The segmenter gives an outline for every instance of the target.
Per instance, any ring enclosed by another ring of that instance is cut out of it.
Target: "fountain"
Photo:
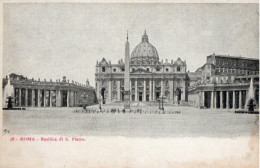
[[[13,108],[14,100],[13,102],[14,96],[14,87],[11,85],[10,78],[6,77],[7,81],[7,85],[4,87],[3,92],[3,100],[4,102],[2,104],[3,106],[3,110],[25,110],[25,108]]]
[[[246,106],[248,106],[248,112],[251,113],[258,113],[260,112],[255,112],[254,110],[256,106],[256,102],[257,102],[255,98],[253,82],[253,78],[251,78],[249,90],[248,94],[248,98],[246,102]]]
[[[244,111],[235,111],[235,113],[244,113],[255,114],[259,114],[259,111],[255,111],[255,109],[257,105],[256,103],[257,103],[256,99],[255,98],[254,89],[253,82],[253,78],[251,78],[250,84],[248,92],[248,96],[247,98],[245,107],[248,107],[248,111],[242,110]]]

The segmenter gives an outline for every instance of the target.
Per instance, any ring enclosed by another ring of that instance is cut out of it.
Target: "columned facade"
[[[93,104],[97,102],[95,90],[89,86],[79,84],[73,81],[71,82],[67,81],[65,77],[63,77],[63,81],[52,82],[52,80],[48,81],[45,80],[43,81],[31,79],[25,79],[22,75],[10,74],[10,82],[14,89],[14,106],[17,107],[71,107],[87,105]],[[4,86],[8,79],[7,77],[3,79]]]
[[[211,88],[203,87],[205,88],[202,87],[203,90],[199,91],[198,95],[199,100],[198,98],[199,106],[202,107],[210,108],[225,109],[243,109],[247,108],[246,105],[247,98],[248,96],[246,91],[248,86],[246,88],[246,85],[242,86],[240,85],[241,88],[237,87],[239,86],[235,86],[234,85],[235,89],[231,87],[229,88],[224,88],[218,87],[220,88],[216,88],[215,87],[216,91],[209,89]]]

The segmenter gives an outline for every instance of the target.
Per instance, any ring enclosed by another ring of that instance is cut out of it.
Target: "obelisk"
[[[128,38],[128,31],[127,33],[127,40],[125,46],[125,65],[124,82],[124,108],[125,112],[130,112],[130,59],[129,61],[130,57],[130,52]]]

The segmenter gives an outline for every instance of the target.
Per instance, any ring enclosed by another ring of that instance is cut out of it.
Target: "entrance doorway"
[[[181,89],[179,88],[177,88],[176,91],[177,100],[178,102],[181,101]]]
[[[139,92],[139,101],[142,101],[142,92]]]
[[[146,95],[146,101],[149,101],[149,95]]]
[[[107,89],[103,88],[102,87],[101,92],[102,103],[105,104],[105,90]]]
[[[132,101],[135,101],[135,95],[132,95]]]
[[[160,92],[156,92],[156,99],[157,101],[160,97]]]
[[[124,92],[121,92],[122,101],[124,101]]]

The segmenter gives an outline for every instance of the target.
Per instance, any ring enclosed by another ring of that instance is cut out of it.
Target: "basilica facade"
[[[187,84],[188,76],[186,70],[186,61],[184,61],[179,58],[175,60],[159,60],[159,54],[156,48],[149,41],[148,36],[145,31],[141,39],[141,41],[134,49],[131,54],[130,61],[130,101],[156,101],[163,98],[165,102],[174,103],[178,103],[187,101],[187,92],[188,82]],[[96,66],[95,80],[96,86],[96,91],[98,100],[104,103],[115,102],[120,101],[124,101],[124,79],[125,63],[121,58],[116,65],[110,62],[112,61],[106,60],[104,57],[101,61],[97,61]]]

